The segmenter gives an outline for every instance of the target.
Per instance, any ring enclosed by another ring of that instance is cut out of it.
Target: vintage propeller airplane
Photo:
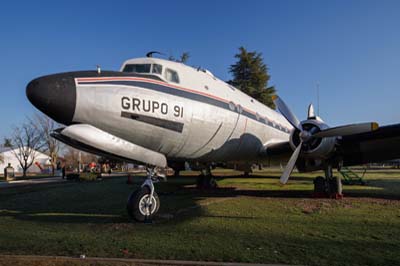
[[[139,222],[152,217],[157,213],[160,202],[152,184],[163,177],[155,169],[170,166],[177,171],[182,170],[186,162],[203,172],[197,184],[207,186],[213,185],[210,168],[213,163],[235,164],[240,170],[249,171],[251,164],[272,164],[289,160],[280,180],[285,185],[294,167],[303,172],[319,170],[325,170],[325,178],[316,179],[320,192],[341,196],[341,182],[332,175],[333,168],[392,159],[400,157],[400,124],[377,128],[379,124],[372,122],[331,128],[316,115],[310,104],[307,119],[300,122],[279,96],[273,99],[280,113],[273,110],[216,77],[208,70],[188,66],[182,63],[152,57],[150,52],[147,57],[127,60],[118,71],[79,71],[49,75],[32,80],[27,86],[26,93],[31,103],[41,111],[56,121],[67,126],[55,130],[52,136],[60,141],[79,149],[100,155],[118,158],[128,162],[141,162],[147,165],[148,177],[140,189],[132,193],[127,204],[128,213]]]

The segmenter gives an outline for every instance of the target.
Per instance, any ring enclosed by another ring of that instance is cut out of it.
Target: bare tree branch
[[[15,127],[11,140],[13,149],[12,150],[13,153],[20,165],[23,170],[23,176],[25,177],[28,169],[34,162],[38,154],[37,151],[43,147],[42,138],[41,134],[36,125],[31,121],[33,120],[29,120],[19,127]]]
[[[42,114],[35,114],[33,121],[37,127],[42,139],[43,145],[43,152],[46,152],[49,156],[51,161],[52,171],[52,175],[55,175],[55,170],[57,166],[58,154],[60,150],[61,143],[55,139],[50,135],[52,131],[59,127],[59,124],[54,121],[48,117]]]

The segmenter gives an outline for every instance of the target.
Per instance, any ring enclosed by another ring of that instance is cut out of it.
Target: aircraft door
[[[176,115],[180,116],[180,118],[183,124],[183,129],[179,136],[176,136],[168,147],[164,147],[164,153],[169,157],[181,157],[180,154],[186,144],[187,143],[191,128],[192,116],[192,105],[189,100],[182,98],[177,98],[173,101],[177,104],[173,107],[174,111],[174,116]],[[180,110],[175,106],[180,106],[181,108]]]
[[[237,106],[232,102],[229,103],[229,109],[222,108],[199,102],[192,104],[193,108],[192,120],[190,126],[190,131],[186,143],[182,148],[179,155],[188,158],[199,158],[203,156],[207,156],[215,153],[221,149],[230,138],[236,128],[240,115]]]

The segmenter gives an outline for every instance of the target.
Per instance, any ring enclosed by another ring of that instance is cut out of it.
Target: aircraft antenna
[[[320,85],[318,81],[316,85],[317,99],[317,116],[321,115],[320,114],[320,94],[319,89],[320,91]]]
[[[153,54],[166,55],[162,53],[157,51],[151,51],[147,53],[146,56],[147,57],[151,58],[152,56],[153,58]]]

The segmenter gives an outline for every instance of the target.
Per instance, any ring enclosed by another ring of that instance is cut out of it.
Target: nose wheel
[[[154,188],[154,183],[159,182],[162,177],[155,173],[154,168],[147,169],[147,177],[141,187],[133,192],[129,197],[127,203],[127,211],[129,216],[135,220],[139,222],[151,222],[152,218],[155,216],[159,209],[160,205],[160,201],[158,196]]]

